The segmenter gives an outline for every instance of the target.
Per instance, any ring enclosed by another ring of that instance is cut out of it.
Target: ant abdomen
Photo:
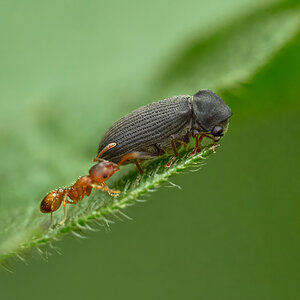
[[[46,195],[42,201],[40,205],[40,208],[41,212],[46,213],[51,213],[55,211],[60,207],[63,200],[64,196],[65,193],[63,189],[59,189],[54,191],[53,191]]]

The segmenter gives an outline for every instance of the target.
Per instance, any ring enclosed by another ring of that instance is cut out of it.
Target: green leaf
[[[279,5],[259,11],[255,11],[252,15],[244,16],[205,38],[194,38],[179,55],[168,60],[166,70],[160,77],[156,84],[160,87],[157,91],[167,93],[176,94],[184,90],[196,91],[199,87],[215,90],[234,88],[237,84],[247,82],[264,66],[271,60],[278,51],[294,38],[299,31],[300,25],[300,8],[299,4],[287,3]]]
[[[21,174],[19,184],[15,179],[10,163],[4,164],[2,186],[6,187],[5,202],[1,203],[0,260],[3,261],[14,254],[18,255],[24,250],[55,241],[70,232],[77,234],[79,230],[88,226],[91,221],[109,222],[110,215],[122,213],[123,208],[133,203],[142,195],[151,191],[180,171],[202,162],[204,157],[212,153],[210,149],[192,158],[183,156],[169,169],[163,169],[164,158],[150,164],[146,170],[145,175],[135,186],[136,171],[131,172],[108,186],[118,188],[123,192],[118,198],[112,199],[102,192],[95,193],[92,197],[85,199],[77,205],[68,209],[68,218],[64,226],[56,225],[49,228],[49,218],[38,211],[38,202],[42,197],[41,191],[48,189],[49,183],[45,178],[45,169],[55,175],[54,184],[58,184],[67,176],[61,176],[62,169],[72,177],[73,171],[86,162],[85,157],[77,160],[75,149],[85,146],[90,138],[86,133],[95,123],[81,118],[81,107],[70,111],[76,120],[80,119],[85,126],[76,127],[76,138],[68,139],[75,125],[73,121],[63,122],[65,112],[70,110],[71,99],[63,109],[54,110],[52,116],[51,108],[59,106],[60,98],[58,97],[51,106],[33,106],[37,110],[32,113],[25,102],[18,107],[22,115],[28,114],[29,118],[25,119],[26,123],[18,123],[16,127],[22,132],[14,138],[7,134],[2,135],[2,143],[10,143],[12,149],[21,149],[17,137],[23,140],[21,155],[0,149],[2,157],[6,157],[8,161],[17,161],[18,170],[31,169]],[[150,95],[156,94],[158,98],[185,93],[189,90],[194,92],[201,88],[210,88],[216,90],[225,89],[229,90],[241,82],[249,81],[260,69],[270,63],[275,54],[293,39],[299,30],[299,6],[290,1],[280,5],[273,6],[269,4],[264,8],[243,16],[220,28],[213,28],[208,35],[194,38],[187,42],[186,35],[182,42],[185,46],[179,55],[176,50],[174,56],[164,62],[157,71],[162,76],[156,76],[158,80],[145,83],[140,90],[154,90]],[[57,136],[63,147],[55,150],[55,156],[52,160],[48,157]],[[74,161],[71,169],[61,153],[71,153]],[[40,131],[29,116],[38,115],[38,125],[46,129]],[[10,114],[3,115],[3,119],[9,119],[14,112],[8,104]],[[55,213],[55,221],[62,219],[62,211]],[[107,121],[110,117],[109,112],[102,115]],[[98,112],[88,117],[92,120],[98,116]],[[145,97],[139,96],[129,100],[134,101]],[[15,206],[15,198],[23,200]],[[31,155],[31,159],[28,163],[24,158]],[[37,166],[40,162],[44,163],[39,170]],[[37,141],[43,141],[37,149]],[[23,75],[18,79],[23,82]],[[110,59],[114,60],[113,53]],[[44,146],[48,152],[43,151]],[[22,107],[26,107],[25,113]],[[134,185],[132,189],[127,188]],[[44,72],[48,72],[47,67]]]

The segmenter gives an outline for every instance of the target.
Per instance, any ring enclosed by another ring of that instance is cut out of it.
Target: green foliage
[[[113,121],[132,109],[145,103],[176,94],[192,93],[201,88],[210,88],[228,93],[235,92],[239,85],[255,78],[256,73],[270,63],[272,58],[297,35],[299,28],[299,5],[292,1],[277,3],[270,1],[263,8],[258,4],[248,11],[241,13],[238,9],[233,17],[227,18],[225,22],[213,26],[206,32],[198,33],[201,23],[192,23],[193,31],[187,30],[179,35],[180,46],[173,51],[174,41],[165,34],[157,42],[157,48],[150,44],[143,48],[139,48],[140,53],[144,53],[143,57],[131,57],[130,62],[115,57],[115,38],[107,37],[107,43],[113,47],[104,48],[100,40],[99,44],[95,44],[89,21],[76,29],[83,31],[82,38],[87,42],[76,43],[70,39],[68,52],[71,56],[61,57],[62,49],[56,49],[55,44],[49,45],[32,22],[34,31],[40,39],[39,49],[31,50],[31,36],[24,38],[24,43],[29,45],[29,52],[20,54],[17,45],[11,48],[5,48],[3,52],[12,58],[20,56],[20,60],[5,61],[5,67],[9,71],[1,76],[2,82],[13,85],[3,91],[3,109],[1,113],[2,144],[6,145],[0,151],[3,162],[1,172],[2,184],[1,209],[0,254],[1,260],[30,248],[53,241],[71,231],[75,233],[91,221],[108,221],[110,214],[122,213],[123,208],[162,183],[181,169],[185,169],[211,152],[206,151],[192,159],[183,157],[168,170],[162,168],[162,161],[157,161],[150,165],[145,177],[131,189],[127,189],[136,181],[136,173],[130,173],[109,186],[119,188],[123,192],[119,198],[112,199],[102,192],[94,193],[92,197],[69,209],[69,218],[64,226],[55,225],[49,228],[48,216],[41,215],[38,209],[40,200],[50,189],[69,184],[76,177],[87,172],[101,133]],[[49,46],[51,55],[47,65],[39,64],[35,73],[25,72],[20,75],[16,71],[21,64],[25,70],[30,70],[30,62],[41,52],[46,51]],[[71,51],[75,46],[87,54],[83,62]],[[61,24],[56,25],[72,32],[66,18]],[[94,61],[99,56],[104,57],[101,64],[94,68]],[[10,31],[19,33],[20,24],[14,23]],[[157,33],[156,25],[149,24],[149,33]],[[173,54],[163,64],[159,64],[170,50]],[[47,13],[45,8],[36,21],[43,23],[43,14]],[[64,43],[65,33],[53,40]],[[141,42],[132,37],[132,45],[140,46]],[[60,220],[63,212],[57,212],[55,221]],[[132,80],[136,80],[136,88],[129,87]],[[19,8],[16,19],[22,16],[23,10]],[[100,78],[99,68],[107,75]],[[64,62],[68,60],[60,70],[58,62]],[[100,20],[99,26],[105,26],[105,20]],[[181,29],[180,25],[174,29],[179,34]],[[76,67],[84,73],[77,72],[72,76]],[[144,56],[150,57],[149,62],[145,62]],[[12,106],[11,99],[17,104]],[[124,40],[131,37],[124,35]],[[56,69],[51,65],[56,62]],[[53,80],[58,75],[60,80]],[[116,59],[116,64],[110,64]],[[112,103],[106,99],[113,99]],[[97,17],[92,15],[91,20]]]
[[[180,92],[183,88],[193,90],[195,86],[200,86],[212,89],[231,89],[243,82],[249,81],[260,68],[266,65],[275,54],[298,33],[300,22],[300,11],[298,6],[282,4],[257,11],[249,15],[244,15],[217,31],[205,37],[198,38],[195,36],[192,43],[187,46],[170,64],[160,79],[162,91],[176,91],[175,94]]]

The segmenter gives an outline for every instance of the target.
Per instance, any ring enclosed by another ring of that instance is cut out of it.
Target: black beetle
[[[101,156],[105,159],[120,165],[127,161],[133,160],[142,174],[142,170],[138,163],[137,159],[147,159],[159,156],[169,152],[173,149],[175,156],[178,155],[176,147],[181,143],[187,144],[193,136],[196,138],[196,145],[192,155],[200,151],[201,141],[204,136],[211,137],[215,142],[219,140],[227,130],[232,111],[221,98],[209,90],[200,90],[194,96],[186,95],[175,96],[143,106],[131,112],[113,124],[107,131],[99,144],[98,153],[108,144],[115,143],[114,147]]]

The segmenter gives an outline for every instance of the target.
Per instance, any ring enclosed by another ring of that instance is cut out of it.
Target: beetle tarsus
[[[220,144],[216,143],[211,143],[213,144],[209,145],[209,150],[211,150],[215,153],[216,148],[220,146]]]
[[[164,165],[165,168],[169,168],[175,160],[176,158],[174,155],[169,161],[168,163]]]

